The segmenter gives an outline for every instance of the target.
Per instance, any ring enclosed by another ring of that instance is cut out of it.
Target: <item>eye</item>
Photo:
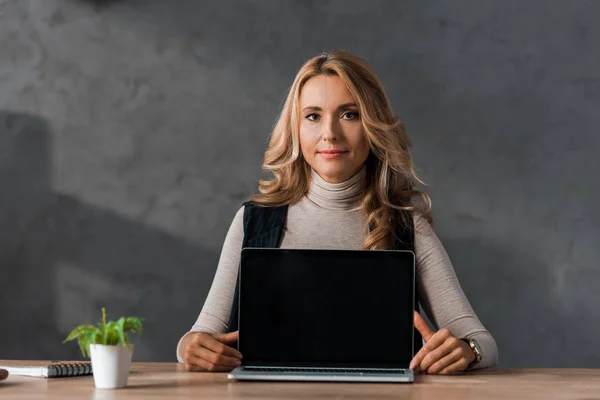
[[[312,114],[308,114],[305,118],[311,121],[317,121],[320,117],[319,115],[315,113],[310,113]]]
[[[347,120],[353,120],[358,118],[358,112],[347,112],[343,114],[343,118]]]

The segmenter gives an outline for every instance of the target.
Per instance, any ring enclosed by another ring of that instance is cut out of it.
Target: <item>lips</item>
[[[322,150],[318,151],[318,154],[327,159],[336,158],[341,156],[346,153],[348,152],[343,150],[329,149],[331,150]]]
[[[319,153],[324,154],[339,154],[347,152],[343,150],[332,149],[330,150],[322,150],[318,151]]]

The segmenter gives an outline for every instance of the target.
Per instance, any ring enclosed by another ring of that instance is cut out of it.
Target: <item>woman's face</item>
[[[310,79],[304,84],[300,97],[300,123],[299,130],[301,151],[308,164],[326,181],[332,183],[338,183],[346,181],[359,171],[365,163],[370,150],[355,100],[339,76],[320,75]]]

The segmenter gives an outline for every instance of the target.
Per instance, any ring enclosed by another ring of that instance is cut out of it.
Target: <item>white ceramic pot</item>
[[[90,344],[90,354],[93,372],[94,383],[97,388],[106,389],[112,389],[126,387],[132,358],[133,348],[130,344],[131,350],[124,346],[114,346],[94,344]]]

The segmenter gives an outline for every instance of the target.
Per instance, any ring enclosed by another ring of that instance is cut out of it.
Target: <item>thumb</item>
[[[227,344],[232,344],[238,341],[239,333],[239,331],[233,331],[235,332],[231,332],[222,334],[218,334],[214,336],[215,339],[222,343]]]
[[[419,331],[426,343],[433,336],[435,332],[431,330],[420,314],[415,311],[414,312],[414,324],[415,328]]]

